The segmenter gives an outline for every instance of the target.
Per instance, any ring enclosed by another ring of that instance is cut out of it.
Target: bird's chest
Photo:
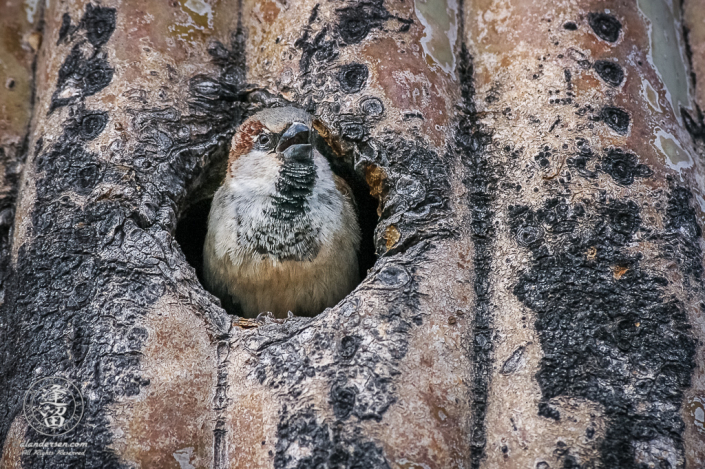
[[[245,246],[253,255],[280,261],[288,260],[303,261],[314,260],[320,249],[319,237],[321,224],[316,221],[316,210],[312,203],[317,175],[314,162],[288,162],[282,166],[275,183],[275,189],[273,193],[260,197],[251,204],[236,204],[238,242]]]

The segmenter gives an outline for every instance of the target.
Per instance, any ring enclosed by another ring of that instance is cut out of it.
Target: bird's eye
[[[260,146],[265,147],[269,146],[271,143],[271,137],[267,134],[263,133],[258,136],[257,141],[257,142]]]

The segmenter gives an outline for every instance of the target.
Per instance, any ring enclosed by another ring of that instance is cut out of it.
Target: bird
[[[215,193],[209,214],[207,232],[203,250],[203,274],[206,288],[220,298],[226,308],[248,319],[269,312],[277,318],[285,318],[292,314],[299,316],[313,316],[335,305],[359,284],[358,258],[361,236],[355,201],[348,183],[333,172],[328,161],[321,152],[324,141],[314,128],[312,115],[294,105],[262,109],[243,122],[233,137],[224,181]]]

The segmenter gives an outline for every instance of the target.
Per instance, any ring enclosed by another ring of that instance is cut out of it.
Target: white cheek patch
[[[229,177],[226,181],[231,191],[244,193],[243,195],[251,194],[255,196],[264,195],[272,195],[276,189],[275,184],[282,163],[277,159],[275,155],[257,151],[253,151],[239,158],[231,165]]]

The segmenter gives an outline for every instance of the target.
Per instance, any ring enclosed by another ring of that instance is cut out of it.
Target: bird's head
[[[233,138],[229,159],[228,172],[232,173],[238,165],[238,161],[244,157],[257,160],[259,164],[279,166],[286,163],[311,163],[313,158],[316,135],[315,131],[312,127],[312,119],[310,114],[298,108],[288,106],[284,107],[265,109],[258,112],[243,123]]]

